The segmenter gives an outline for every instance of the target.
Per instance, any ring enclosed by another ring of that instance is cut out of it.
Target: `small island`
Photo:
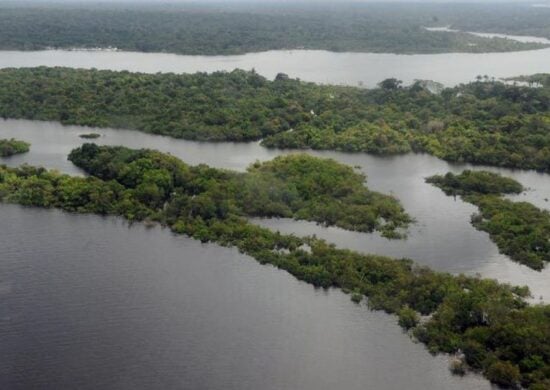
[[[87,133],[79,134],[79,137],[85,139],[96,139],[102,136],[101,135],[101,134],[91,132],[93,133]]]
[[[29,143],[11,138],[13,139],[0,139],[0,157],[8,157],[13,155],[25,153],[30,150],[30,145]]]
[[[501,252],[507,255],[513,260],[539,271],[543,269],[545,264],[550,261],[550,212],[542,210],[527,202],[516,202],[503,198],[503,194],[517,194],[523,192],[523,186],[515,180],[491,172],[466,170],[458,175],[449,172],[443,176],[437,175],[429,177],[426,181],[442,189],[447,195],[460,196],[465,201],[479,207],[479,213],[472,215],[471,224],[478,229],[487,232],[498,247]]]

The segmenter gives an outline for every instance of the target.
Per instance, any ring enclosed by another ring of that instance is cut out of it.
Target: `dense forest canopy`
[[[283,156],[269,162],[252,164],[245,174],[214,169],[204,166],[191,167],[174,158],[150,150],[134,151],[125,148],[99,147],[93,144],[86,144],[68,157],[72,162],[89,173],[104,180],[116,180],[130,188],[135,188],[138,199],[150,208],[159,208],[172,198],[176,190],[180,207],[187,203],[191,216],[197,209],[202,211],[202,217],[208,214],[209,218],[224,218],[230,215],[257,217],[285,217],[308,220],[358,231],[370,232],[377,230],[390,237],[398,237],[398,228],[406,228],[410,219],[396,199],[376,192],[369,191],[365,186],[365,177],[352,169],[333,160],[325,160],[301,154]],[[115,202],[110,206],[116,211],[107,213],[120,214]],[[140,175],[147,170],[147,175],[142,179]]]
[[[423,27],[451,23],[474,14],[475,30],[484,30],[483,20],[470,5],[452,6],[420,4],[318,4],[223,4],[200,5],[196,3],[180,5],[121,5],[84,6],[40,5],[17,6],[0,3],[0,50],[34,50],[50,48],[79,48],[114,47],[125,50],[149,52],[169,52],[185,54],[234,54],[281,49],[320,49],[337,51],[412,53],[467,52],[487,52],[524,50],[545,47],[539,44],[524,43],[498,38],[489,39],[459,32],[430,32]],[[519,13],[524,19],[524,25],[529,25],[550,17],[550,12],[543,11],[535,15],[524,7],[515,7],[506,12],[498,11],[498,17],[489,18],[488,30],[494,29],[494,21],[506,20]],[[495,7],[486,6],[479,11],[490,16]]]
[[[479,214],[472,215],[472,224],[478,229],[487,232],[498,247],[500,251],[509,256],[513,260],[540,271],[550,259],[550,212],[542,210],[527,202],[516,202],[500,197],[505,194],[516,194],[523,191],[522,185],[516,181],[491,172],[467,170],[456,176],[450,172],[443,176],[438,175],[427,178],[427,182],[431,183],[440,188],[448,195],[459,195],[466,201],[475,205],[479,208]]]
[[[476,4],[471,4],[466,7],[458,5],[453,6],[456,12],[440,13],[435,13],[440,16],[440,21],[453,27],[460,30],[481,32],[500,33],[514,35],[523,35],[550,38],[550,7],[537,7],[530,4],[515,4],[511,2],[507,4],[490,5]]]
[[[88,144],[71,152],[70,159],[88,173],[90,177],[72,177],[43,169],[24,166],[17,168],[0,167],[0,200],[30,206],[55,207],[74,212],[120,215],[132,220],[150,219],[168,225],[175,233],[183,233],[198,239],[235,247],[263,263],[269,263],[286,270],[300,279],[320,287],[338,287],[354,294],[355,301],[366,295],[371,308],[398,314],[400,325],[409,330],[433,352],[463,352],[462,366],[481,371],[493,382],[508,387],[524,386],[534,390],[547,388],[550,384],[550,306],[529,306],[525,300],[529,290],[478,278],[439,273],[415,265],[408,259],[399,260],[338,249],[315,238],[283,235],[249,223],[233,195],[238,188],[234,181],[249,174],[288,179],[289,183],[307,183],[297,191],[306,203],[309,190],[339,196],[323,178],[322,171],[341,170],[351,183],[359,179],[353,171],[334,162],[302,156],[287,157],[251,167],[249,173],[237,175],[205,166],[191,167],[169,155],[147,150],[136,151],[120,147],[100,147]],[[310,167],[318,162],[321,168],[314,173]]]
[[[450,161],[462,161],[491,165],[550,171],[550,87],[533,88],[511,85],[485,79],[433,93],[421,81],[405,88],[395,79],[384,80],[376,89],[317,85],[298,81],[280,73],[273,82],[253,72],[239,71],[178,75],[137,73],[40,67],[36,68],[0,70],[0,117],[58,121],[68,124],[134,129],[181,138],[208,141],[246,141],[262,139],[266,147],[323,149],[381,154],[425,152]]]

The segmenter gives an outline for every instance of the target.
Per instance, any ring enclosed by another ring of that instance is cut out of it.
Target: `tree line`
[[[40,50],[50,48],[104,48],[115,47],[126,51],[161,52],[200,55],[238,54],[270,50],[293,49],[319,49],[335,51],[413,53],[468,52],[491,52],[536,49],[545,46],[537,43],[525,43],[499,38],[490,39],[459,32],[428,32],[423,26],[438,25],[445,19],[454,19],[457,9],[423,5],[349,5],[345,7],[335,7],[327,4],[311,6],[288,3],[284,6],[254,5],[205,5],[191,4],[167,6],[121,5],[85,7],[56,5],[24,6],[0,5],[0,50]],[[467,11],[469,7],[460,7],[459,12]],[[523,25],[529,25],[529,17]]]
[[[427,83],[418,82],[404,88],[396,79],[383,80],[375,89],[319,85],[298,81],[280,73],[272,82],[252,71],[244,71],[186,74],[153,74],[40,67],[36,68],[0,70],[0,117],[59,121],[66,124],[135,129],[146,132],[202,141],[242,141],[261,140],[266,147],[323,149],[380,154],[389,154],[413,152],[428,153],[449,161],[466,162],[499,166],[550,171],[550,87],[532,88],[525,86],[511,85],[480,77],[477,81],[432,93]]]

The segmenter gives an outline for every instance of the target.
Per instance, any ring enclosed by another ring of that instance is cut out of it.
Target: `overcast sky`
[[[348,3],[352,2],[379,3],[385,2],[402,3],[495,3],[493,2],[510,3],[537,4],[550,4],[550,0],[541,0],[537,1],[529,0],[329,0],[250,0],[16,0],[0,0],[0,4],[3,3],[56,3],[119,3],[165,3],[196,3],[194,4],[206,3],[289,3],[293,4],[298,3],[332,3],[337,2]]]

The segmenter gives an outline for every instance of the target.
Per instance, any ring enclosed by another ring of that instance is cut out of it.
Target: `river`
[[[394,77],[409,84],[418,79],[428,79],[450,86],[475,80],[477,75],[487,75],[497,78],[503,78],[536,73],[550,72],[550,48],[538,50],[500,53],[456,53],[413,55],[406,55],[375,53],[339,53],[317,50],[304,50],[270,51],[231,56],[195,56],[160,53],[146,53],[115,51],[77,51],[52,50],[23,52],[19,51],[0,51],[0,68],[11,67],[58,66],[120,70],[151,73],[164,72],[185,73],[222,71],[230,71],[236,68],[254,70],[271,80],[280,72],[307,81],[320,83],[372,87],[384,79]]]
[[[203,244],[158,228],[148,229],[139,224],[129,227],[119,219],[69,214],[54,210],[31,209],[12,205],[0,205],[2,264],[0,271],[0,389],[125,389],[316,390],[361,390],[490,389],[488,383],[477,376],[452,377],[444,356],[433,357],[419,344],[413,343],[395,323],[395,318],[352,303],[348,296],[336,290],[316,289],[271,266],[264,266],[232,249]]]

